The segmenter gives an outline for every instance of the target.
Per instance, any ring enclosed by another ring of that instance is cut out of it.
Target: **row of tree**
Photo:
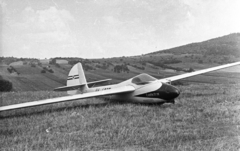
[[[129,73],[129,70],[126,64],[121,64],[123,65],[118,65],[114,66],[113,71],[118,73],[122,72],[126,72]]]
[[[167,65],[163,64],[160,60],[159,62],[152,62],[150,63],[156,66],[158,66],[164,69],[170,69],[178,71],[191,72],[196,71],[192,68],[186,69],[178,67],[174,67]]]
[[[46,71],[51,72],[49,73],[54,73],[54,71],[49,67],[51,66],[47,67],[43,67],[43,70],[42,68],[41,73],[46,73]]]
[[[11,73],[17,73],[19,75],[20,74],[13,66],[9,66],[11,67],[7,68],[8,72]]]

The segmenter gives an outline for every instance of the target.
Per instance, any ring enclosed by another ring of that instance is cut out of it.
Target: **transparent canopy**
[[[133,78],[131,82],[138,85],[142,85],[150,83],[152,81],[158,80],[157,79],[147,74],[142,74],[140,75],[139,75]]]

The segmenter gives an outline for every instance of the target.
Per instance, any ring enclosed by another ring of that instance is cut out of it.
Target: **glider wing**
[[[92,92],[81,94],[74,95],[70,96],[67,96],[55,98],[43,100],[36,101],[23,103],[19,104],[10,105],[8,106],[4,106],[0,107],[0,112],[3,111],[11,110],[16,109],[29,107],[42,105],[49,104],[57,103],[62,102],[71,101],[81,99],[89,98],[93,97],[102,96],[118,94],[123,93],[132,92],[136,89],[134,87],[130,86],[124,86],[122,87],[114,88],[107,90]]]
[[[210,68],[197,71],[193,72],[180,75],[170,77],[162,79],[158,79],[162,82],[170,82],[186,78],[194,76],[205,73],[218,70],[225,68],[231,67],[232,66],[239,65],[240,63],[240,62],[234,62],[236,63],[232,63],[219,66]]]

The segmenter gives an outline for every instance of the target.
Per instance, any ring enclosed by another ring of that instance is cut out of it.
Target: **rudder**
[[[67,91],[67,93],[73,95],[73,94],[84,93],[88,88],[87,82],[86,79],[83,68],[82,69],[82,65],[79,61],[79,63],[75,64],[71,69],[68,76],[67,81],[67,86],[82,85],[84,85],[78,88],[80,89],[75,90]]]

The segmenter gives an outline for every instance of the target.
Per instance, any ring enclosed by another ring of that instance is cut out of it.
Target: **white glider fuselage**
[[[114,89],[119,87],[130,86],[134,87],[135,91],[126,93],[116,94],[101,97],[103,98],[112,100],[123,101],[139,103],[154,103],[171,101],[178,97],[180,93],[178,89],[175,87],[166,83],[162,83],[161,81],[154,78],[149,75],[145,74],[141,74],[137,76],[130,79],[117,84],[104,86],[91,88],[87,89],[84,93],[88,93],[102,91]],[[141,78],[146,81],[134,82],[134,80]]]

